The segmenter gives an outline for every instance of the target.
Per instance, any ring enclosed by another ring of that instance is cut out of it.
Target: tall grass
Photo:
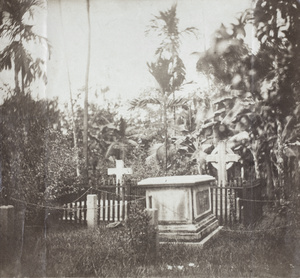
[[[100,276],[98,277],[114,276],[119,277],[125,275],[137,275],[139,271],[135,266],[149,264],[154,261],[155,254],[154,241],[155,230],[149,224],[150,218],[138,204],[132,204],[125,227],[115,229],[109,229],[101,228],[90,230],[83,229],[75,231],[50,233],[47,239],[47,250],[48,268],[47,275],[54,276]]]
[[[156,261],[138,260],[135,255],[141,254],[146,250],[140,250],[135,254],[128,239],[126,229],[109,230],[104,228],[99,228],[92,230],[71,227],[61,228],[48,231],[46,237],[39,231],[34,237],[32,233],[26,237],[24,244],[23,253],[21,260],[22,267],[20,276],[35,277],[117,277],[291,277],[299,262],[295,261],[295,254],[299,238],[289,238],[289,242],[261,233],[252,233],[237,231],[221,231],[218,236],[203,248],[181,244],[165,244],[161,245]],[[11,265],[10,271],[2,273],[1,277],[12,276],[18,276],[14,269]]]
[[[250,231],[246,229],[223,230],[203,248],[181,244],[160,244],[159,253],[155,252],[146,216],[137,209],[129,220],[127,226],[115,229],[108,229],[101,227],[92,230],[73,226],[59,226],[46,231],[28,230],[25,234],[19,272],[17,272],[14,263],[0,273],[1,277],[13,276],[42,277],[138,277],[300,277],[300,271],[299,236],[299,230],[293,227],[285,228],[277,227],[269,230],[264,227],[266,231]]]

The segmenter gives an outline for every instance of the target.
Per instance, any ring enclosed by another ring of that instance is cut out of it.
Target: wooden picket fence
[[[121,185],[116,183],[115,180],[107,180],[94,188],[85,189],[75,195],[71,196],[74,201],[65,203],[63,208],[60,213],[60,220],[65,222],[86,225],[87,221],[87,194],[95,194],[98,196],[97,200],[97,220],[99,225],[105,225],[112,222],[123,221],[127,216],[129,210],[129,206],[132,201],[139,200],[145,208],[145,189],[138,186],[136,182],[128,181]],[[238,180],[229,182],[225,187],[211,187],[211,212],[214,213],[222,226],[231,226],[236,223],[241,223],[245,225],[250,225],[256,222],[262,215],[262,210],[261,193],[262,185],[260,181],[255,181],[251,183]]]
[[[76,194],[72,194],[72,196],[80,196],[82,197],[77,197],[74,201],[66,203],[63,205],[63,209],[59,212],[58,220],[70,223],[74,223],[79,224],[86,225],[87,221],[86,222],[87,216],[87,189],[85,189]]]
[[[258,180],[251,183],[249,182],[244,182],[239,180],[229,182],[225,187],[211,187],[211,211],[215,214],[219,221],[219,224],[223,226],[231,226],[236,223],[241,223],[247,226],[255,223],[262,215],[262,210],[261,193],[262,185],[260,181]]]
[[[65,222],[86,225],[87,221],[87,194],[95,194],[98,196],[97,200],[97,220],[99,225],[105,225],[111,222],[123,221],[127,216],[129,209],[129,205],[134,201],[139,201],[145,208],[145,189],[138,187],[136,181],[128,181],[121,185],[116,183],[114,179],[108,180],[100,186],[94,188],[86,189],[85,194],[83,190],[77,194],[79,196],[76,200],[76,195],[73,195],[74,201],[65,203],[60,216],[60,220]]]

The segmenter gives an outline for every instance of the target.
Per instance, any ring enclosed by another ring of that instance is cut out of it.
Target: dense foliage
[[[211,88],[220,92],[212,95],[212,107],[220,118],[212,124],[217,128],[215,135],[221,134],[217,123],[222,123],[226,132],[224,139],[233,139],[247,155],[247,149],[252,153],[250,157],[254,164],[256,178],[264,178],[267,183],[266,193],[268,197],[284,200],[290,198],[297,188],[299,178],[296,172],[299,159],[299,128],[297,124],[299,120],[299,68],[297,64],[299,41],[298,23],[300,18],[299,1],[257,1],[254,10],[247,11],[238,19],[238,23],[227,27],[223,25],[216,33],[214,42],[211,48],[207,50],[197,63],[197,69],[210,77],[212,82]],[[245,42],[246,30],[246,24],[254,26],[257,50],[251,49]]]
[[[34,10],[44,8],[41,0],[4,0],[1,2],[0,13],[0,38],[4,45],[0,52],[0,71],[5,70],[13,70],[16,91],[25,93],[25,89],[29,87],[31,83],[38,79],[42,79],[46,84],[47,78],[45,71],[45,61],[44,57],[36,57],[35,53],[33,53],[28,49],[32,49],[32,45],[39,44],[40,48],[36,47],[37,52],[42,49],[48,48],[48,43],[46,38],[34,32],[32,23],[31,25],[29,20],[34,18]],[[43,56],[48,57],[44,50]],[[41,47],[43,45],[47,47]]]
[[[196,33],[193,26],[180,31],[176,5],[154,17],[147,32],[161,37],[153,62],[148,63],[149,72],[158,83],[158,88],[145,89],[141,97],[131,101],[131,115],[120,115],[120,104],[95,105],[89,104],[87,143],[89,181],[81,182],[84,171],[83,130],[84,109],[74,102],[71,110],[58,110],[58,101],[34,100],[30,95],[30,85],[37,77],[45,77],[42,69],[43,59],[34,60],[26,48],[26,42],[47,42],[42,38],[33,33],[31,27],[25,24],[23,19],[26,14],[33,15],[34,7],[40,7],[39,1],[15,1],[4,1],[1,26],[1,36],[7,38],[7,46],[0,52],[0,70],[14,69],[15,89],[2,88],[7,95],[1,107],[1,186],[5,188],[8,195],[25,202],[43,205],[48,202],[58,202],[63,195],[76,191],[81,187],[98,186],[102,179],[107,177],[107,168],[114,167],[116,158],[124,160],[126,167],[132,167],[134,180],[152,176],[214,173],[204,160],[220,140],[226,140],[229,146],[240,155],[240,167],[235,167],[230,176],[241,175],[244,168],[244,178],[251,180],[260,178],[264,180],[266,185],[264,193],[269,199],[291,200],[299,188],[299,120],[300,116],[299,93],[299,37],[300,5],[298,1],[271,0],[257,0],[253,10],[247,10],[229,26],[222,25],[216,32],[210,48],[202,54],[196,66],[196,70],[207,76],[210,85],[207,91],[198,89],[179,97],[178,90],[184,91],[185,67],[180,55],[180,45],[184,33]],[[247,43],[247,26],[253,28],[255,36],[253,40],[254,50]]]
[[[8,97],[0,107],[0,126],[1,146],[0,150],[1,160],[1,168],[2,182],[1,186],[11,200],[18,200],[17,205],[29,203],[43,205],[49,201],[55,200],[64,194],[74,190],[78,186],[79,180],[76,178],[74,157],[72,148],[59,130],[60,120],[60,112],[57,107],[57,101],[33,100],[29,94],[16,93],[14,92]],[[27,208],[35,210],[36,206]]]
[[[47,157],[46,152],[45,140],[50,125],[57,124],[59,120],[55,102],[49,103],[45,101],[35,101],[28,95],[12,93],[11,97],[7,98],[1,106],[1,121],[0,125],[1,131],[1,151],[2,177],[3,185],[15,191],[18,196],[27,196],[30,191],[39,192],[43,192],[44,187],[46,186],[44,178],[45,176],[44,161]]]
[[[176,134],[176,129],[174,130],[170,129],[170,122],[175,126],[176,120],[176,109],[186,103],[187,99],[180,97],[176,97],[175,93],[183,84],[186,75],[184,63],[180,57],[181,36],[186,33],[194,33],[195,35],[196,28],[192,27],[189,27],[183,30],[179,30],[179,20],[177,16],[177,6],[174,4],[171,8],[163,12],[161,12],[150,21],[150,26],[146,33],[153,33],[162,38],[160,43],[155,52],[155,61],[147,64],[150,74],[154,77],[158,84],[158,88],[155,88],[151,91],[156,93],[155,97],[151,93],[145,98],[142,97],[134,100],[131,103],[132,108],[146,108],[148,104],[153,104],[158,105],[161,110],[162,119],[164,134],[164,143],[157,148],[157,158],[166,176],[174,160],[175,148],[169,138],[175,134]],[[168,115],[170,111],[173,115],[173,119],[171,122]]]

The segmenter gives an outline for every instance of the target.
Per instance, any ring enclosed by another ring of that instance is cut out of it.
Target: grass
[[[17,238],[11,246],[11,253],[9,257],[2,253],[2,258],[7,257],[0,265],[0,277],[131,277],[300,277],[300,229],[295,226],[287,226],[285,221],[277,217],[269,217],[263,221],[252,231],[239,226],[234,230],[223,229],[215,238],[211,240],[202,248],[180,244],[160,244],[158,253],[154,252],[152,239],[148,235],[145,219],[141,214],[135,214],[127,228],[108,229],[101,227],[91,230],[82,227],[67,225],[54,226],[45,230],[41,227],[27,227],[22,237]]]
[[[20,259],[20,268],[16,268],[17,260],[12,264],[6,266],[5,270],[2,270],[1,277],[10,276],[17,276],[16,271],[27,277],[61,277],[65,276],[82,277],[217,277],[293,277],[299,266],[299,262],[295,261],[299,238],[296,234],[281,238],[265,233],[250,233],[246,231],[221,231],[217,237],[202,248],[193,247],[180,244],[168,244],[160,245],[159,253],[155,262],[140,261],[136,258],[128,245],[128,241],[124,236],[124,228],[113,230],[102,228],[91,230],[71,226],[52,229],[45,235],[42,230],[38,231],[27,230],[23,244],[23,253]]]

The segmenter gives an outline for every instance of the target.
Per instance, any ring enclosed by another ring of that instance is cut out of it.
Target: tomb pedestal
[[[207,175],[192,175],[188,176],[173,176],[150,178],[140,181],[138,185],[146,188],[146,207],[149,209],[154,208],[158,209],[158,225],[160,241],[200,241],[213,232],[218,226],[217,220],[211,212],[211,200],[210,187],[216,184],[215,178]]]

